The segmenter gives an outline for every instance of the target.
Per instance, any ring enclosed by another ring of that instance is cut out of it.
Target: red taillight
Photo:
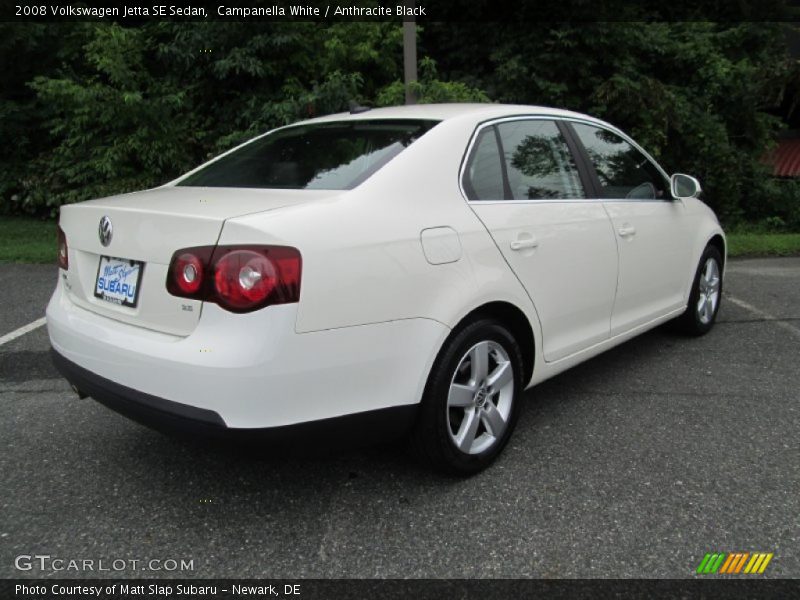
[[[262,254],[249,250],[234,250],[221,257],[214,266],[214,283],[216,293],[221,304],[227,308],[238,309],[246,308],[264,301],[275,288],[277,284],[277,276],[276,269],[272,262]]]
[[[172,295],[214,302],[233,312],[249,312],[269,305],[295,302],[299,301],[301,258],[299,251],[292,247],[247,245],[191,248],[180,250],[174,254],[170,264],[167,288]]]
[[[166,286],[169,293],[176,296],[204,300],[206,293],[208,274],[208,267],[214,248],[210,247],[199,247],[180,250],[174,253],[169,267]]]
[[[182,293],[189,295],[193,295],[200,291],[204,278],[204,265],[199,257],[190,253],[183,253],[174,261],[173,270],[174,268],[173,279],[175,284]]]
[[[58,248],[57,253],[57,259],[58,265],[61,269],[68,270],[68,248],[66,236],[59,225],[57,228],[57,244]]]

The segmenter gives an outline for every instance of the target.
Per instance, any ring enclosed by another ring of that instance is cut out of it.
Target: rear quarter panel
[[[488,232],[468,206],[458,187],[458,174],[463,155],[476,124],[474,119],[454,118],[441,123],[354,190],[343,192],[338,197],[269,213],[230,219],[223,228],[220,243],[244,243],[267,239],[299,247],[303,260],[301,295],[296,326],[299,333],[402,319],[427,318],[453,327],[468,313],[485,302],[504,301],[517,305],[528,317],[536,333],[539,321],[528,296],[507,265]],[[420,240],[422,229],[447,226],[457,231],[463,252],[459,261],[434,266],[425,259]]]

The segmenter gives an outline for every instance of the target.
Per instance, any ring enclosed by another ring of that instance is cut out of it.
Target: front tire
[[[722,257],[718,249],[713,246],[707,246],[699,262],[693,283],[688,305],[686,311],[675,321],[681,331],[690,335],[699,336],[708,333],[714,325],[722,299]]]
[[[445,344],[434,364],[425,389],[418,419],[412,434],[412,448],[417,456],[437,470],[452,475],[471,475],[487,467],[504,448],[516,424],[523,385],[523,362],[521,349],[513,336],[503,324],[491,319],[480,319],[469,324],[452,335]]]

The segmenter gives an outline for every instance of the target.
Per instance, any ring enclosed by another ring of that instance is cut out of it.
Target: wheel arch
[[[711,246],[717,249],[720,253],[722,260],[721,270],[724,279],[725,268],[727,261],[727,241],[724,232],[715,220],[713,223],[709,222],[702,227],[694,241],[693,246],[691,267],[688,271],[686,284],[684,290],[684,301],[687,305],[691,294],[692,287],[699,263],[700,259],[707,248]]]
[[[502,301],[491,301],[478,306],[462,317],[453,329],[454,333],[468,324],[480,318],[493,318],[507,327],[518,343],[523,355],[524,381],[526,385],[532,378],[535,361],[535,337],[533,328],[528,318],[520,308],[510,302]]]
[[[723,263],[721,266],[724,272],[725,264],[727,259],[726,246],[726,241],[720,233],[716,233],[707,242],[706,246],[713,246],[718,249],[722,258]]]

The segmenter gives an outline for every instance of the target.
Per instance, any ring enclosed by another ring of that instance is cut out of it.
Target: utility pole
[[[403,45],[404,67],[405,101],[406,105],[417,103],[416,95],[412,89],[412,83],[416,83],[418,78],[417,69],[416,21],[414,16],[404,17],[403,26]],[[407,0],[406,5],[413,9],[415,5],[414,0]]]

